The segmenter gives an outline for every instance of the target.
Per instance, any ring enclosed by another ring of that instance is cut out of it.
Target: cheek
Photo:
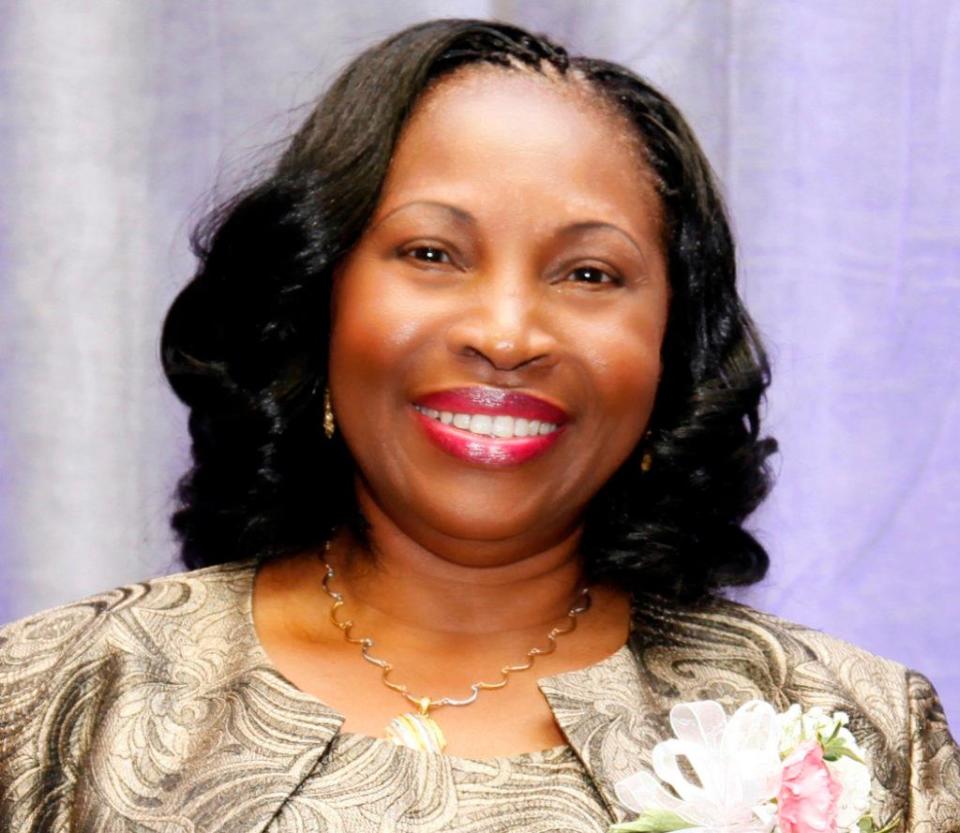
[[[595,388],[597,393],[596,408],[602,409],[601,422],[610,439],[615,445],[633,447],[647,426],[656,395],[661,369],[658,351],[624,349],[622,342],[612,346],[618,351],[616,355],[595,367]]]
[[[647,308],[586,328],[582,334],[581,353],[596,399],[590,404],[616,424],[609,430],[617,432],[635,433],[645,425],[653,404],[661,372],[661,352],[665,315],[656,306],[653,310]]]
[[[336,418],[344,438],[354,453],[367,453],[371,449],[383,449],[389,441],[387,426],[393,425],[410,392],[402,386],[403,380],[409,379],[429,348],[436,323],[421,300],[380,260],[371,256],[357,256],[338,274],[335,289],[330,348],[330,385]]]
[[[627,308],[619,314],[592,323],[583,329],[579,340],[581,353],[590,369],[597,387],[612,399],[633,399],[639,393],[655,387],[660,377],[660,352],[662,348],[666,313],[661,304],[643,304],[634,309]]]
[[[336,278],[331,331],[331,376],[341,376],[336,381],[342,385],[391,368],[397,360],[408,352],[410,344],[416,337],[417,320],[414,302],[399,292],[372,257],[357,256],[346,262]],[[339,367],[346,372],[337,373]]]
[[[409,352],[409,317],[398,313],[395,304],[386,305],[378,292],[376,274],[352,264],[336,280],[330,341],[329,382],[337,428],[359,468],[367,471],[385,456],[389,440],[383,429],[389,418],[390,402],[381,395],[390,389],[387,382],[396,374],[397,363]]]

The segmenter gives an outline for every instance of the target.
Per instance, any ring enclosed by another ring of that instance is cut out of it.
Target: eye
[[[418,245],[402,250],[402,255],[424,263],[437,264],[452,264],[453,262],[448,252],[441,248],[430,245]]]
[[[574,282],[592,285],[601,285],[605,284],[614,285],[620,285],[624,282],[619,276],[614,273],[593,265],[578,266],[567,274]]]

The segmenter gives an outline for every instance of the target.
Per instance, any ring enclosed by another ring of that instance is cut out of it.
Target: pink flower
[[[788,758],[784,760],[778,797],[778,820],[781,833],[837,833],[838,800],[842,790],[840,783],[831,775],[824,760],[821,747],[815,740],[800,744]]]

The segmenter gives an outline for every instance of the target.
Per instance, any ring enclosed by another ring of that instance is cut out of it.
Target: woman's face
[[[336,270],[329,382],[338,426],[356,461],[361,502],[372,499],[395,524],[420,544],[457,559],[458,543],[487,542],[492,564],[553,544],[576,531],[586,504],[635,448],[646,428],[661,371],[660,351],[667,318],[668,291],[659,199],[628,124],[572,85],[521,72],[473,68],[442,81],[422,98],[397,144],[379,204],[364,235]]]

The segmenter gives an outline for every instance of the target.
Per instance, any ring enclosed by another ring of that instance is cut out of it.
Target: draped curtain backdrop
[[[744,295],[771,349],[775,375],[765,425],[782,443],[774,495],[752,521],[774,562],[768,579],[737,598],[923,670],[938,687],[955,728],[960,722],[960,621],[956,614],[960,520],[960,273],[960,6],[947,0],[729,0],[624,0],[617,2],[288,0],[200,3],[153,0],[0,0],[0,622],[176,567],[176,548],[167,527],[175,481],[188,462],[185,412],[165,386],[157,355],[162,313],[192,271],[187,232],[212,197],[229,193],[252,167],[266,162],[328,79],[357,51],[407,24],[438,16],[501,18],[550,34],[579,52],[622,61],[663,88],[689,117],[719,175],[734,219]]]

